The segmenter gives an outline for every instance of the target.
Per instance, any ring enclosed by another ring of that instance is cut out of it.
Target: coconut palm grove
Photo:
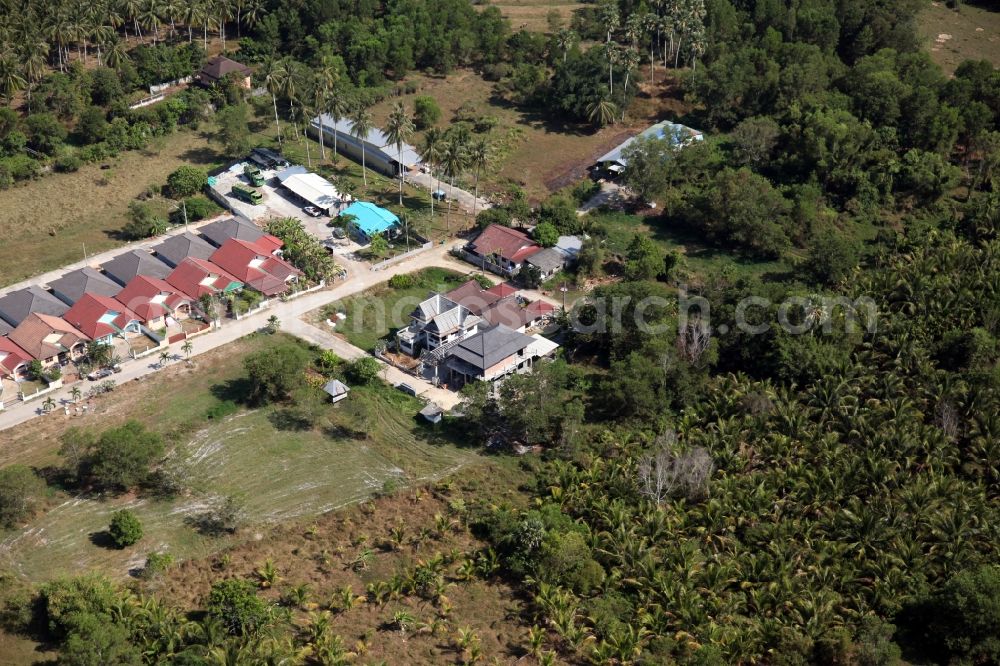
[[[1000,664],[1000,54],[944,70],[918,28],[930,3],[923,0],[586,0],[566,6],[529,2],[533,24],[509,15],[510,6],[475,0],[0,0],[0,190],[21,191],[131,155],[147,155],[186,133],[231,159],[263,143],[333,167],[350,163],[328,139],[306,135],[308,119],[321,114],[388,131],[393,156],[413,142],[438,183],[464,187],[491,202],[453,226],[451,205],[362,166],[351,186],[403,209],[425,199],[448,242],[493,225],[514,227],[546,247],[569,235],[582,239],[576,261],[547,282],[528,268],[510,278],[559,304],[548,335],[559,343],[558,357],[496,383],[468,382],[457,407],[427,424],[369,356],[355,361],[284,337],[274,315],[224,383],[199,380],[190,342],[175,362],[211,401],[191,418],[149,422],[138,408],[98,426],[50,429],[59,455],[10,454],[0,464],[0,551],[81,497],[105,502],[108,531],[91,535],[86,548],[129,553],[130,567],[81,566],[70,575],[38,575],[8,557],[0,571],[0,663],[88,665],[387,664],[801,665]],[[386,469],[403,469],[415,445],[462,453],[465,467],[370,482],[363,496],[310,512],[283,508],[251,520],[256,484],[292,454],[266,444],[288,434],[378,451]],[[202,457],[180,461],[177,451],[226,418],[248,430],[226,446],[265,445],[243,489],[186,520],[185,544],[156,538],[136,506],[181,506]],[[542,196],[502,168],[531,127],[570,142],[595,140],[593,155]],[[697,130],[697,140],[639,137],[621,151],[614,173],[593,161],[643,128],[650,113]],[[454,108],[416,88],[418,81],[489,86],[489,102]],[[299,254],[327,267],[326,253],[292,220],[272,222],[294,263]],[[400,275],[360,299],[426,298],[425,281]],[[174,225],[215,213],[198,191],[207,174],[197,169]],[[221,53],[251,70],[198,86],[188,80]],[[147,238],[169,227],[136,201],[126,238]],[[955,17],[996,15],[993,3],[948,0]],[[617,192],[619,204],[584,205],[599,191]],[[465,270],[488,288],[486,260]],[[64,418],[52,398],[38,420]],[[524,125],[508,132],[496,129],[509,116]],[[332,378],[341,403],[322,392]],[[146,100],[172,81],[165,99]]]

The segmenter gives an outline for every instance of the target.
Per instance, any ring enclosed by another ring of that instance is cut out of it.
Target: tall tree
[[[473,217],[477,216],[476,215],[479,194],[479,184],[482,171],[488,168],[492,159],[492,148],[489,141],[486,137],[480,137],[473,141],[468,150],[468,154],[470,166],[475,170],[475,194],[473,210]]]
[[[403,187],[405,172],[405,168],[402,161],[402,148],[412,135],[414,131],[414,123],[407,113],[405,107],[402,102],[396,102],[389,115],[386,127],[386,135],[390,143],[397,148],[397,166],[399,182],[399,205],[403,206]]]
[[[359,101],[351,111],[348,117],[352,124],[351,134],[361,142],[362,154],[363,182],[367,189],[366,158],[366,143],[369,134],[373,128],[373,119],[371,113],[364,102]]]
[[[444,135],[443,131],[436,127],[432,127],[425,132],[424,139],[420,151],[420,158],[430,168],[432,176],[436,175],[438,163],[444,146]],[[431,195],[431,215],[432,221],[434,214],[434,206],[435,198],[434,194],[438,189],[436,185],[437,182],[435,178],[435,186],[432,190]]]
[[[445,174],[449,179],[451,192],[448,198],[447,229],[450,234],[450,224],[451,202],[454,197],[454,184],[456,177],[462,173],[468,166],[468,154],[465,142],[460,135],[456,134],[445,141],[442,149],[441,160],[441,165]]]

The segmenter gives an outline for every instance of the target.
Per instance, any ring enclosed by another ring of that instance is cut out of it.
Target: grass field
[[[164,183],[168,174],[183,164],[194,164],[210,168],[219,164],[220,157],[210,146],[205,135],[191,131],[179,131],[155,140],[147,150],[123,152],[119,157],[107,161],[108,169],[99,164],[86,165],[73,174],[54,173],[0,192],[0,232],[5,240],[0,247],[0,285],[6,285],[84,258],[84,243],[89,254],[121,245],[116,233],[127,221],[128,204],[151,185]]]
[[[54,499],[54,506],[23,529],[10,533],[0,544],[0,558],[3,568],[30,582],[95,569],[119,578],[143,563],[147,551],[165,550],[182,559],[205,556],[253,536],[255,528],[290,518],[319,514],[369,496],[391,479],[403,484],[434,478],[476,461],[478,455],[438,440],[436,435],[413,418],[422,405],[417,400],[382,385],[356,388],[344,403],[322,407],[321,428],[299,429],[289,425],[280,407],[241,411],[220,421],[206,421],[205,412],[224,392],[232,393],[245,353],[271,345],[282,337],[256,336],[200,359],[192,372],[175,365],[172,377],[158,376],[154,383],[119,388],[108,404],[96,404],[96,414],[72,422],[105,428],[127,418],[138,418],[163,433],[174,446],[170,460],[188,470],[189,493],[175,501],[162,501],[147,497],[124,496],[104,501],[61,495]],[[13,451],[4,446],[5,463],[17,462],[46,466],[57,461],[58,433],[69,424],[63,419],[49,419],[34,433],[33,422],[2,435],[18,443]],[[186,523],[186,518],[200,513],[226,496],[235,496],[243,502],[249,527],[229,538],[203,537]],[[146,535],[140,544],[128,550],[112,550],[96,544],[112,512],[127,506],[142,518]]]
[[[467,280],[469,276],[439,268],[430,268],[411,275],[415,281],[412,287],[404,289],[395,289],[384,284],[362,293],[324,307],[306,316],[313,321],[322,322],[336,312],[342,312],[348,316],[337,324],[337,332],[343,335],[351,344],[368,351],[373,350],[377,341],[386,337],[398,328],[409,323],[409,314],[419,302],[427,298],[430,292],[451,290]]]
[[[490,4],[498,7],[503,15],[509,19],[514,30],[522,29],[539,32],[549,32],[549,22],[548,17],[553,11],[557,13],[563,25],[568,25],[573,11],[583,6],[583,3],[571,2],[562,2],[550,0],[493,0]]]
[[[946,72],[951,73],[965,59],[983,59],[991,61],[996,66],[1000,66],[1000,7],[994,2],[979,2],[971,5],[963,2],[959,11],[947,8],[945,2],[929,2],[918,17],[919,31],[932,57]]]

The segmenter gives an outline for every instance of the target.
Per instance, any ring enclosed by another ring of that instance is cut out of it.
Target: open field
[[[84,244],[89,254],[121,245],[116,233],[127,221],[128,204],[151,185],[164,183],[168,174],[183,164],[193,164],[211,168],[222,163],[202,133],[183,130],[154,140],[146,150],[123,152],[119,157],[107,160],[108,169],[103,169],[101,164],[84,165],[78,172],[49,174],[0,192],[0,232],[6,241],[0,246],[0,285],[9,284],[84,258]]]
[[[946,72],[951,73],[965,59],[990,60],[996,66],[1000,66],[1000,9],[995,2],[982,1],[975,4],[963,2],[959,11],[948,8],[944,2],[935,1],[927,4],[918,17],[918,30],[933,58]]]
[[[384,284],[360,294],[338,301],[307,315],[308,319],[320,325],[335,312],[344,312],[348,317],[337,324],[336,332],[342,335],[353,345],[368,351],[373,350],[377,341],[389,335],[402,325],[409,323],[409,314],[418,303],[426,298],[433,291],[445,291],[455,288],[469,277],[442,268],[429,268],[412,275],[415,281],[412,287],[404,289],[396,289]]]
[[[245,410],[218,421],[207,421],[205,411],[221,399],[233,399],[240,394],[241,361],[246,352],[267,347],[282,337],[254,336],[199,360],[194,371],[174,369],[172,378],[160,376],[146,385],[120,387],[111,397],[113,405],[97,405],[98,414],[71,421],[75,425],[99,425],[101,430],[127,418],[136,418],[165,433],[173,446],[168,465],[181,465],[190,484],[187,494],[172,502],[130,495],[104,500],[59,495],[50,510],[33,520],[25,529],[9,533],[0,545],[0,558],[3,568],[30,582],[95,568],[118,578],[142,564],[148,551],[165,550],[179,558],[202,557],[251,537],[260,526],[295,517],[316,515],[369,496],[390,480],[402,484],[435,478],[478,460],[478,455],[441,441],[434,431],[413,419],[422,403],[383,385],[356,388],[345,403],[320,406],[319,428],[298,429],[281,407]],[[201,536],[186,521],[229,495],[241,500],[249,527],[228,538]],[[111,513],[127,505],[143,520],[146,536],[138,546],[122,551],[97,545]],[[57,436],[68,422],[62,417],[47,420],[34,436],[34,447],[18,440],[19,453],[5,450],[5,462],[56,463]],[[33,422],[2,436],[12,439],[36,426]]]
[[[414,73],[405,80],[416,84],[417,92],[388,99],[372,108],[376,124],[383,123],[395,101],[402,100],[410,109],[416,96],[426,95],[434,98],[442,109],[442,118],[438,125],[443,128],[452,123],[460,110],[471,112],[478,116],[491,116],[497,119],[497,125],[489,134],[494,146],[494,165],[481,177],[481,189],[487,193],[500,190],[507,184],[514,183],[525,189],[531,199],[540,200],[569,183],[564,181],[564,175],[580,165],[589,166],[599,156],[651,122],[651,117],[640,116],[623,125],[614,125],[595,132],[590,127],[555,122],[535,111],[522,110],[496,98],[493,92],[493,85],[470,70],[457,70],[444,78]],[[418,133],[410,142],[418,147],[422,141],[422,134]],[[463,181],[468,189],[474,178],[469,175]],[[656,115],[659,109],[647,109],[651,115]],[[638,104],[645,114],[647,105]]]
[[[553,11],[557,12],[563,24],[568,25],[574,11],[584,6],[583,3],[573,2],[560,2],[556,0],[494,0],[488,4],[498,7],[503,15],[510,20],[511,26],[515,31],[522,29],[539,32],[549,32],[548,14]]]

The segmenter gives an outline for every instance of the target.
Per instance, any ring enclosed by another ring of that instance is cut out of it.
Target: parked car
[[[440,189],[433,191],[432,196],[436,201],[443,201],[447,199],[446,193],[443,190]]]
[[[341,227],[333,227],[331,231],[332,236],[337,239],[342,239],[346,238],[346,231]]]
[[[322,211],[316,207],[311,205],[303,207],[303,212],[312,217],[317,218],[322,216]]]
[[[111,368],[105,367],[106,368],[101,368],[92,372],[87,375],[87,379],[90,381],[97,381],[106,377],[110,376],[115,373]]]

